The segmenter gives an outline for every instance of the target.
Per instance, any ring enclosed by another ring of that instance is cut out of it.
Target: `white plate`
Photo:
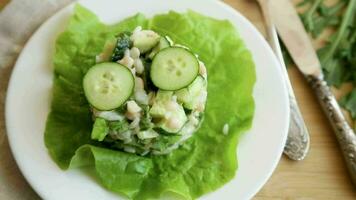
[[[201,198],[211,200],[222,199],[226,200],[233,199],[249,199],[260,189],[270,176],[278,163],[285,143],[289,118],[289,109],[286,90],[283,82],[280,67],[270,48],[256,29],[240,14],[223,3],[213,0],[170,0],[168,4],[167,0],[85,0],[80,3],[93,11],[106,23],[114,23],[134,14],[141,12],[149,16],[171,10],[184,11],[188,8],[213,17],[230,20],[238,29],[247,46],[251,50],[257,69],[257,81],[254,91],[254,95],[256,103],[256,111],[252,129],[241,138],[238,150],[239,169],[236,178],[215,192],[206,195]],[[10,81],[6,105],[6,122],[9,140],[13,154],[22,172],[28,181],[41,197],[48,200],[91,199],[117,199],[118,196],[108,191],[95,181],[95,177],[86,175],[82,170],[61,171],[48,155],[43,140],[43,135],[47,116],[49,110],[52,81],[52,57],[54,50],[54,43],[57,36],[64,28],[72,12],[73,4],[57,13],[39,28],[29,41],[23,50],[17,62]]]

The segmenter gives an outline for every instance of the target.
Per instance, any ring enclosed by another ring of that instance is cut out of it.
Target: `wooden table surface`
[[[310,200],[314,199],[331,200],[349,200],[356,199],[356,191],[348,176],[346,167],[337,144],[336,139],[313,94],[306,82],[296,68],[289,68],[289,73],[297,98],[299,104],[311,135],[311,141],[310,152],[304,161],[297,162],[288,160],[284,155],[277,168],[267,183],[255,197],[256,200],[270,200],[287,199]],[[2,151],[0,152],[1,162],[8,161],[2,164],[2,168],[8,170],[1,172],[0,181],[9,185],[0,185],[0,199],[38,199],[38,197],[30,188],[18,170],[8,148],[9,148],[5,138],[0,138],[1,147]],[[264,34],[264,25],[258,5],[252,0],[226,0],[224,1],[241,12]]]
[[[328,123],[312,91],[302,76],[295,67],[290,67],[288,71],[290,76],[295,93],[303,115],[310,133],[311,140],[310,151],[305,160],[297,162],[289,160],[287,157],[283,156],[277,168],[267,183],[263,188],[255,197],[256,200],[296,199],[301,200],[317,199],[328,200],[334,200],[338,199],[343,200],[356,199],[356,191],[349,178],[348,173],[331,127]],[[224,1],[242,13],[264,34],[264,25],[262,16],[258,6],[254,0],[226,0]]]

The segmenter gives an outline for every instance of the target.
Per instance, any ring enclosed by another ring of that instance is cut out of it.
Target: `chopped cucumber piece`
[[[198,60],[193,53],[186,49],[179,47],[169,47],[162,50],[154,57],[150,71],[150,76],[154,85],[159,88],[163,90],[177,90],[185,87],[192,83],[195,78],[197,77],[199,69],[199,65]]]
[[[133,91],[134,87],[134,78],[132,74],[129,69],[122,65],[115,63],[101,63],[96,65],[89,69],[83,80],[83,86],[85,95],[90,104],[94,107],[99,110],[112,110],[122,105],[131,95]]]
[[[148,56],[150,59],[154,59],[153,58],[159,51],[163,49],[171,46],[171,43],[168,37],[169,36],[164,36],[166,37],[161,37],[159,43],[156,45]]]
[[[159,134],[153,130],[152,129],[148,129],[150,130],[141,131],[137,133],[138,138],[143,140],[145,139],[149,139],[154,138],[159,136]]]
[[[173,95],[173,92],[172,91],[168,91],[158,90],[156,94],[155,100],[166,102],[171,100]]]
[[[169,133],[178,133],[182,128],[187,121],[187,117],[182,106],[177,104],[178,108],[174,111],[169,112],[169,116],[170,115],[168,118],[164,118],[161,122],[160,120],[159,127],[161,128],[165,131]]]
[[[199,76],[186,88],[184,88],[175,92],[175,96],[176,95],[179,102],[183,103],[184,107],[191,110],[196,109],[203,99],[201,98],[206,98],[203,93],[206,93],[206,85],[207,87],[206,81],[203,77]]]
[[[111,60],[112,55],[117,43],[117,39],[114,37],[110,37],[106,42],[103,48],[103,50],[97,57],[96,62],[99,63],[103,62],[107,62]]]
[[[154,31],[148,30],[143,30],[133,35],[133,46],[138,48],[142,54],[150,50],[154,47],[156,46],[160,39],[160,36],[156,33]]]
[[[156,94],[154,103],[151,108],[149,112],[150,113],[152,117],[161,118],[162,118],[165,116],[166,110],[166,106],[165,104],[170,101],[171,101],[173,94],[174,93],[170,91],[166,91],[158,90],[157,94]]]
[[[101,141],[103,141],[106,136],[107,135],[109,131],[109,127],[106,122],[106,120],[101,118],[96,118],[94,123],[91,135],[91,139]]]
[[[165,91],[159,90],[157,93],[155,100],[150,110],[150,113],[153,118],[157,118],[161,121],[158,123],[158,127],[162,128],[165,131],[169,133],[178,133],[186,122],[187,121],[187,117],[185,113],[184,109],[182,106],[172,99],[173,93],[174,92],[169,91]]]

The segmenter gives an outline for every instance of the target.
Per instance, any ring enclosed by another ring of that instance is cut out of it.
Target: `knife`
[[[289,158],[293,160],[299,161],[304,159],[308,152],[310,143],[309,134],[304,121],[296,100],[291,83],[289,79],[288,74],[281,50],[276,29],[271,21],[267,1],[265,0],[257,0],[260,5],[265,21],[267,33],[267,39],[269,43],[277,57],[280,62],[285,83],[286,83],[288,92],[290,108],[290,120],[288,134],[286,142],[284,149],[284,154]]]
[[[324,80],[320,62],[319,61],[315,51],[300,19],[292,3],[288,0],[274,0],[272,1],[268,1],[268,6],[272,22],[276,27],[277,31],[288,50],[293,60],[298,68],[304,75],[306,79],[315,92],[320,104],[333,128],[342,151],[345,161],[353,182],[356,186],[356,136],[344,117],[337,101],[327,84]]]

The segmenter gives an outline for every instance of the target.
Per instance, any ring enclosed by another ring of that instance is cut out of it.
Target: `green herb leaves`
[[[318,50],[318,54],[325,76],[325,78],[329,85],[339,87],[346,82],[350,82],[356,85],[356,0],[339,0],[332,5],[326,5],[324,1],[320,0],[305,0],[298,4],[299,7],[306,7],[306,11],[300,14],[302,20],[307,31],[311,33],[312,37],[318,39],[325,38],[324,32],[328,30],[334,31],[332,35],[324,41],[326,43]],[[345,97],[344,97],[340,104],[349,111],[350,111],[354,120],[356,120],[356,107],[355,88],[354,91]]]
[[[130,39],[130,37],[131,33],[127,32],[128,33],[124,32],[117,36],[117,41],[116,46],[113,51],[112,58],[111,56],[111,61],[115,62],[123,58],[124,57],[124,53],[126,49],[128,49],[132,47],[132,42]]]

